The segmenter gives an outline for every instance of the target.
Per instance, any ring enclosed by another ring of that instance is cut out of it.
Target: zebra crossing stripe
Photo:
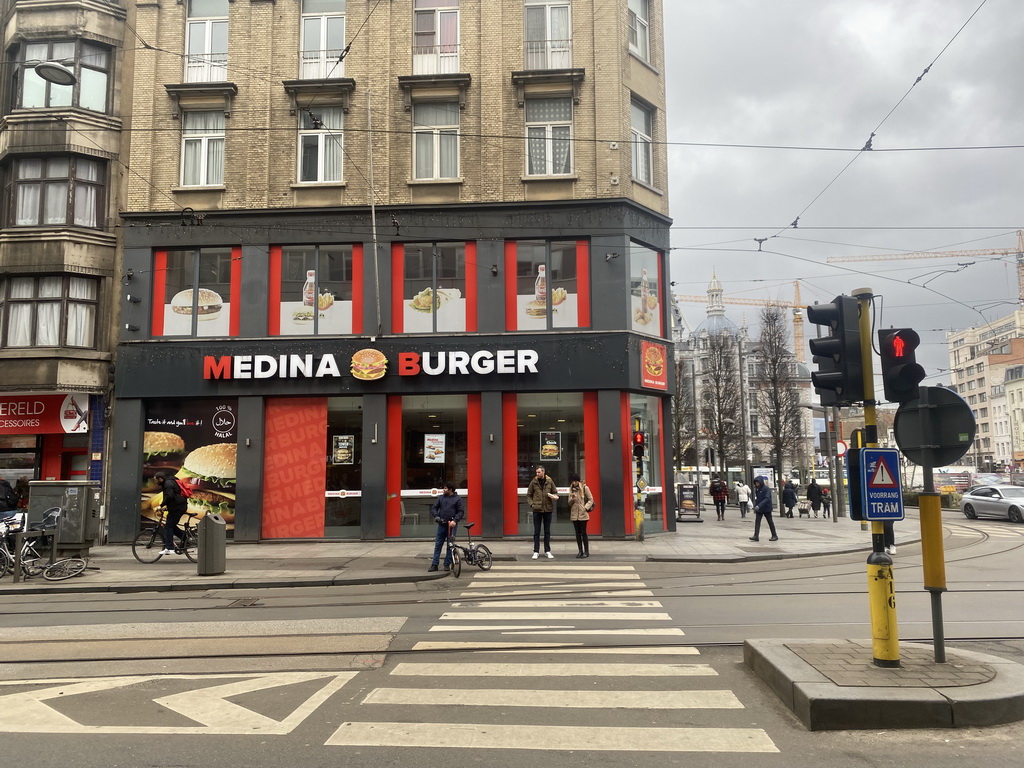
[[[482,651],[507,649],[511,652],[520,653],[560,653],[583,654],[605,654],[643,656],[654,655],[699,655],[699,650],[691,646],[664,646],[644,648],[630,647],[578,647],[584,644],[567,642],[557,643],[516,642],[454,641],[450,642],[432,641],[420,641],[414,644],[412,650],[478,650]]]
[[[506,629],[511,631],[503,631],[502,634],[519,635],[532,635],[536,634],[551,635],[584,635],[617,636],[635,635],[650,636],[685,636],[683,630],[679,628],[652,628],[618,629],[587,630],[573,629],[553,629],[549,631],[541,632],[529,631],[533,628],[525,627],[507,627],[498,629]]]
[[[473,621],[507,621],[511,620],[540,621],[544,620],[557,621],[670,621],[671,617],[666,613],[559,612],[555,611],[545,612],[541,611],[540,612],[484,612],[462,613],[447,612],[441,615],[440,620]]]
[[[556,625],[550,626],[536,625],[436,625],[427,630],[430,632],[451,632],[455,631],[460,632],[481,631],[504,630],[514,630],[518,629],[527,630],[544,630],[536,632],[538,634],[546,634],[548,630],[553,630],[560,634],[559,630],[571,630],[573,625]]]
[[[575,676],[598,677],[668,677],[717,676],[717,672],[708,664],[644,664],[640,663],[604,664],[570,663],[566,664],[550,663],[475,663],[471,662],[453,663],[418,663],[402,662],[397,664],[390,674],[397,676],[464,677],[571,677]]]
[[[574,751],[679,752],[778,753],[778,749],[762,729],[750,728],[679,728],[559,726],[479,724],[453,722],[437,723],[344,722],[325,744],[331,746],[430,747],[452,749],[472,748]]]
[[[546,568],[512,573],[508,571],[498,570],[479,572],[474,575],[474,581],[506,581],[511,579],[518,580],[551,580],[582,581],[615,579],[617,581],[638,581],[642,578],[637,573],[605,573],[562,571],[555,571]]]
[[[630,600],[602,600],[596,601],[585,598],[577,599],[521,600],[516,600],[512,605],[517,608],[575,607],[598,608],[660,608],[664,606],[658,601]],[[457,602],[451,604],[451,608],[505,608],[510,607],[509,601],[488,601],[484,600],[461,603]]]
[[[644,585],[635,581],[601,581],[597,582],[573,583],[560,582],[554,579],[547,582],[525,584],[520,581],[499,581],[471,582],[466,586],[470,589],[489,589],[515,587],[529,587],[540,590],[545,589],[558,589],[562,590],[569,589],[613,588],[617,587],[630,588]]]
[[[551,570],[564,570],[569,572],[590,571],[622,571],[635,572],[635,567],[631,565],[594,564],[596,565],[569,564],[563,563],[551,564],[545,559],[538,563],[524,563],[504,564],[500,566],[500,570],[530,572],[538,569]]]
[[[502,590],[480,594],[465,592],[459,595],[460,599],[473,600],[483,598],[525,596],[542,596],[546,594],[564,594],[566,587],[553,587],[545,589],[511,590]],[[624,590],[611,591],[593,591],[587,590],[587,595],[602,597],[653,597],[653,590]]]
[[[546,708],[623,709],[653,710],[662,709],[743,709],[743,706],[732,692],[727,690],[681,691],[621,691],[488,689],[485,694],[468,700],[464,691],[448,689],[414,688],[376,688],[363,699],[362,704],[409,705],[449,705]]]

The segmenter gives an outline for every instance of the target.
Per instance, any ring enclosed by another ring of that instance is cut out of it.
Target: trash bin
[[[220,515],[206,515],[198,522],[197,539],[197,575],[216,575],[226,572],[226,523]]]

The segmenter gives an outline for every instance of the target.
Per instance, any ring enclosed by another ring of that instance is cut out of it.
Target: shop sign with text
[[[54,395],[0,395],[0,434],[83,434],[88,432],[89,398],[88,394],[56,394]]]

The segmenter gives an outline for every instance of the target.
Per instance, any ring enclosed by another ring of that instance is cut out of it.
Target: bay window
[[[100,161],[74,156],[60,156],[43,158],[19,158],[14,161],[8,189],[9,210],[8,223],[14,226],[75,226],[97,228],[103,225],[103,211],[105,167]]]
[[[78,107],[101,113],[109,112],[109,87],[111,60],[110,48],[84,40],[65,41],[49,41],[25,43],[18,58],[14,87],[12,92],[14,105],[21,108],[47,108]],[[61,85],[44,80],[33,68],[40,62],[59,62],[73,73],[77,82],[72,85]]]
[[[315,79],[338,78],[344,76],[344,63],[339,60],[344,47],[346,0],[302,0],[301,37],[301,79]]]
[[[0,347],[70,347],[95,348],[98,293],[98,281],[93,278],[63,275],[43,276],[10,277],[0,280]]]

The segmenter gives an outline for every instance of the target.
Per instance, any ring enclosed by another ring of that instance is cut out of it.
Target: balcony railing
[[[459,73],[459,46],[455,44],[445,44],[433,46],[413,46],[413,75],[419,75],[450,74]]]
[[[301,56],[301,68],[300,79],[331,79],[344,77],[344,62],[339,62],[341,50],[318,50],[302,51]]]
[[[565,69],[572,68],[571,39],[554,40],[528,41],[525,44],[525,69],[529,70],[552,69]]]
[[[208,54],[199,56],[189,56],[186,61],[185,82],[191,83],[200,82],[227,82],[227,54]]]

